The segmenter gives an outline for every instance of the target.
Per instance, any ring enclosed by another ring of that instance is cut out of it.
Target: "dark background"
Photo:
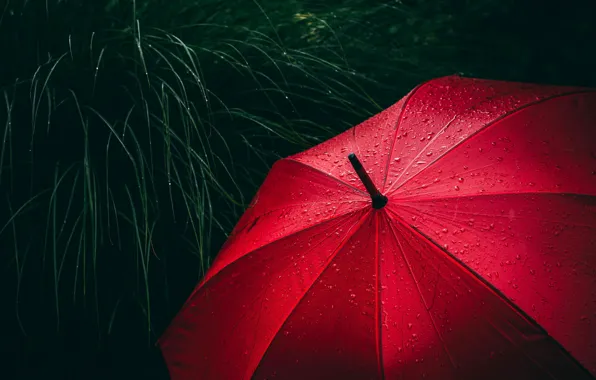
[[[564,85],[596,86],[594,2],[553,2],[497,0],[387,1],[182,1],[0,1],[0,346],[2,379],[100,379],[109,378],[168,379],[167,371],[155,342],[197,283],[274,161],[318,143],[391,105],[422,80],[457,73],[473,77]]]

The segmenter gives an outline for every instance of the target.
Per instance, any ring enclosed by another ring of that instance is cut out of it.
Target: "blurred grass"
[[[585,9],[570,3],[557,6],[530,1],[521,6],[511,0],[439,1],[240,1],[7,0],[0,7],[0,185],[0,261],[3,311],[0,322],[6,331],[3,352],[24,352],[16,362],[20,368],[49,366],[60,372],[65,363],[76,361],[93,367],[124,365],[124,353],[137,352],[137,362],[151,369],[142,351],[161,333],[206,269],[274,160],[306,148],[344,130],[393,103],[423,79],[455,73],[497,79],[595,86],[592,20]]]

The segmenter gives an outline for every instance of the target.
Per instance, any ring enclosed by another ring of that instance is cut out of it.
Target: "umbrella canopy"
[[[595,379],[596,367],[596,92],[589,89],[521,84],[450,76],[423,83],[394,105],[361,124],[309,150],[277,162],[209,270],[159,342],[173,379],[504,379]]]

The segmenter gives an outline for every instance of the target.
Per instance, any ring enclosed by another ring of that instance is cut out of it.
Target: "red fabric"
[[[424,83],[392,107],[332,139],[302,153],[277,162],[210,269],[159,342],[173,379],[546,379],[594,379],[596,367],[596,92],[578,88],[553,87],[462,78],[451,76]],[[354,151],[378,188],[389,198],[386,206],[379,210],[372,209],[370,198],[346,157]]]

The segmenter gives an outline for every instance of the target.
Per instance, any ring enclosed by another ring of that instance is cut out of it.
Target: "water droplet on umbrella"
[[[426,153],[426,156],[432,156],[433,152],[431,151],[430,151]]]
[[[395,162],[399,162],[401,158],[399,157],[395,157],[394,160]]]
[[[458,180],[460,183],[464,181],[465,180],[461,177],[459,177]]]
[[[413,325],[412,323],[408,323],[408,329],[410,329],[414,326]]]
[[[353,293],[351,294],[350,295],[351,298],[355,298],[356,296],[357,295]]]
[[[457,191],[459,191],[460,187],[459,189],[459,186],[455,185],[457,186],[454,186],[454,189]]]

